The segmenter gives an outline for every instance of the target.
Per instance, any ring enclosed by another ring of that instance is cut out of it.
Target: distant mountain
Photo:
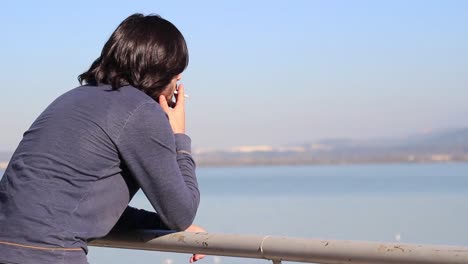
[[[343,139],[328,139],[315,142],[279,148],[268,146],[262,146],[262,151],[239,152],[234,149],[213,151],[195,152],[197,163],[202,166],[223,166],[244,165],[319,164],[366,163],[411,162],[444,162],[453,161],[464,162],[468,161],[468,128],[410,136],[405,138],[364,140]],[[255,149],[254,146],[245,146],[244,149]],[[287,148],[291,151],[283,151]]]
[[[460,128],[462,129],[451,130],[426,134],[424,135],[410,137],[406,142],[408,145],[416,147],[429,147],[443,149],[452,151],[456,149],[461,150],[466,152],[468,149],[468,128]]]

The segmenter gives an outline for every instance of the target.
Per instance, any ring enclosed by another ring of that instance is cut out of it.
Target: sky
[[[120,22],[133,13],[158,14],[175,24],[186,38],[190,55],[190,62],[182,80],[190,97],[187,103],[187,130],[195,148],[224,148],[246,145],[262,145],[285,146],[332,138],[389,138],[467,126],[468,104],[468,1],[363,1],[335,0],[313,1],[95,1],[18,1],[4,1],[0,13],[1,34],[0,41],[0,150],[14,150],[33,121],[57,96],[79,85],[77,78],[99,55],[103,45]]]

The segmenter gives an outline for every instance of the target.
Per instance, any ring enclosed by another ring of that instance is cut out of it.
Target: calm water
[[[203,168],[198,170],[202,199],[196,222],[212,232],[223,233],[284,235],[289,236],[313,238],[364,240],[433,244],[468,245],[468,164],[373,165],[277,167]],[[130,250],[90,248],[89,263],[187,263],[189,255]],[[199,263],[268,263],[262,260],[256,260],[220,257],[209,257]],[[135,207],[152,209],[142,193],[138,193],[131,203]]]

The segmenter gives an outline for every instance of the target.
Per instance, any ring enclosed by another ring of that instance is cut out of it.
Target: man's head
[[[94,85],[109,84],[114,90],[126,85],[131,85],[143,91],[156,100],[166,87],[172,83],[187,66],[189,61],[188,52],[185,40],[181,33],[173,24],[157,15],[150,15],[134,14],[125,19],[117,28],[103,47],[100,57],[95,60],[89,70],[78,76],[79,82]]]

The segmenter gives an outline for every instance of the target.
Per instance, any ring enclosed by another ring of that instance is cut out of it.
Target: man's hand
[[[206,230],[199,226],[195,225],[191,225],[184,231],[189,232],[206,232]],[[192,263],[204,258],[207,255],[199,254],[193,254],[191,258],[189,260],[190,263]]]
[[[169,107],[166,97],[163,95],[159,95],[159,101],[160,105],[166,114],[168,115],[170,124],[175,135],[179,133],[185,134],[185,94],[183,84],[180,84],[178,88],[178,92],[176,96],[176,102],[174,107],[172,108]]]

